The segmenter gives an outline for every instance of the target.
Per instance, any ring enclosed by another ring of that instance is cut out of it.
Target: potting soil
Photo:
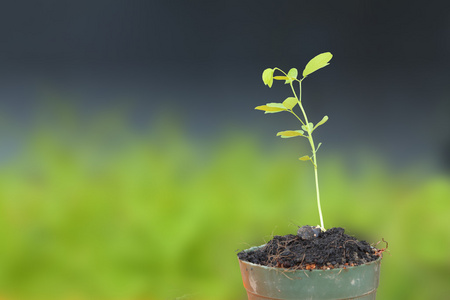
[[[379,250],[371,246],[365,241],[360,241],[355,238],[344,233],[344,228],[332,228],[319,233],[317,237],[305,239],[297,235],[274,236],[265,246],[250,250],[245,250],[238,253],[239,259],[264,266],[292,269],[310,270],[317,269],[322,269],[345,268],[350,266],[354,266],[370,262],[379,258],[384,250]]]

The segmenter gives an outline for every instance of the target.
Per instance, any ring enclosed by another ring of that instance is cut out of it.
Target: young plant
[[[310,60],[303,71],[301,79],[297,79],[298,74],[298,70],[293,68],[287,73],[278,68],[269,68],[263,71],[262,77],[264,84],[271,87],[274,80],[284,80],[285,84],[289,84],[293,93],[293,97],[288,97],[281,103],[268,103],[264,105],[256,107],[255,109],[265,111],[265,113],[276,113],[285,111],[290,113],[298,119],[302,125],[300,130],[288,130],[279,132],[276,134],[282,138],[303,137],[308,139],[312,152],[311,156],[306,155],[299,158],[302,161],[310,161],[314,167],[317,203],[319,213],[321,230],[325,231],[322,212],[321,208],[319,188],[318,175],[317,152],[322,143],[315,145],[313,138],[313,133],[318,127],[322,125],[328,120],[328,116],[324,116],[321,121],[315,125],[309,121],[302,103],[302,81],[310,74],[328,65],[332,57],[331,52],[327,52],[318,55]],[[298,116],[293,109],[298,105],[302,113],[303,119]],[[297,81],[299,85],[299,90],[298,95],[293,87]],[[280,76],[274,76],[275,70],[284,74]]]

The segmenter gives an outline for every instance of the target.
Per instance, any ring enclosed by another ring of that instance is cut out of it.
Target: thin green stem
[[[302,112],[305,119],[306,124],[308,124],[307,127],[302,121],[302,123],[306,128],[308,133],[308,137],[307,137],[310,143],[312,150],[313,155],[312,160],[314,167],[315,176],[316,192],[317,202],[320,220],[322,230],[325,230],[322,213],[320,200],[320,196],[318,178],[318,170],[317,163],[316,150],[314,142],[312,135],[313,128],[309,127],[309,122],[305,111],[302,105],[301,98],[301,94],[302,88],[301,83],[303,79],[299,81],[299,98],[297,98],[299,101],[299,106]],[[296,116],[301,122],[301,119],[296,115]],[[291,86],[292,88],[292,83]]]
[[[297,98],[297,95],[293,86],[292,82],[290,82],[290,86],[293,93],[299,104],[300,106],[301,100],[301,99],[300,100],[298,96]],[[301,97],[301,95],[299,96]]]
[[[309,139],[312,150],[313,156],[313,162],[315,175],[316,193],[318,210],[321,224],[321,230],[325,230],[323,219],[322,211],[321,209],[320,194],[319,190],[318,173],[318,168],[317,161],[316,150],[314,142],[312,135],[312,132],[310,132],[311,128],[310,130],[308,126],[308,139]]]
[[[318,173],[317,164],[316,159],[314,154],[315,166],[314,165],[315,170],[315,178],[316,186],[317,198],[317,202],[318,208],[322,231],[325,231],[324,223],[323,218],[321,207],[319,190],[318,175]]]
[[[286,73],[282,70],[276,67],[273,69],[274,71],[277,70],[281,72],[287,77],[288,76],[287,73]]]
[[[292,110],[289,111],[302,123],[302,125],[306,126],[305,125],[305,124],[297,114]]]

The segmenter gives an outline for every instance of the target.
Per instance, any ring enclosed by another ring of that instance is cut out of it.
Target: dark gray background
[[[2,4],[0,12],[0,107],[3,115],[18,121],[27,130],[27,121],[50,93],[60,95],[59,101],[69,102],[88,115],[122,105],[132,108],[134,123],[156,118],[163,112],[170,112],[181,118],[184,126],[191,134],[208,141],[224,128],[247,130],[274,143],[273,133],[295,124],[279,116],[267,116],[253,110],[256,105],[282,100],[290,94],[281,83],[270,90],[262,84],[261,73],[265,68],[277,66],[286,70],[292,67],[302,70],[309,59],[322,52],[331,51],[334,56],[330,66],[312,75],[304,84],[304,103],[312,119],[318,121],[325,113],[331,117],[327,127],[320,135],[330,149],[341,151],[360,148],[370,149],[403,166],[420,160],[443,169],[450,166],[450,104],[449,95],[450,11],[444,1],[143,1],[102,0],[98,1],[12,1]]]

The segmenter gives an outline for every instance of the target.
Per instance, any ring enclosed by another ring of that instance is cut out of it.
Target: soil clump
[[[344,233],[344,228],[332,228],[323,232],[319,232],[317,236],[305,238],[300,235],[294,235],[290,234],[283,236],[275,236],[265,245],[259,248],[250,250],[245,250],[238,253],[239,259],[256,264],[272,267],[306,270],[342,268],[359,265],[373,261],[377,259],[381,256],[383,251],[370,246],[366,241],[360,241],[355,238]]]

